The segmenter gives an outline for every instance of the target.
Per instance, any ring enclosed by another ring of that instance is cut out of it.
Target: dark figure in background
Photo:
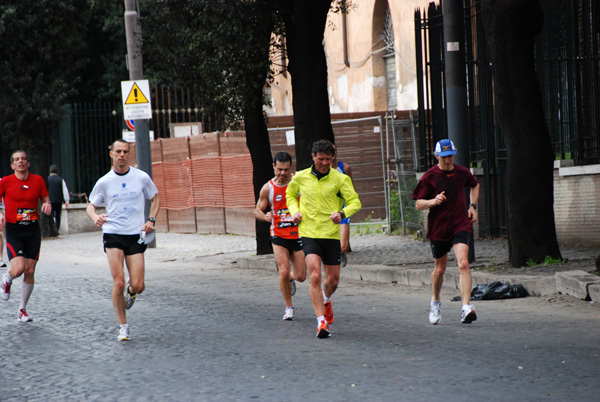
[[[63,201],[68,209],[70,198],[68,189],[64,180],[61,176],[58,175],[58,170],[57,165],[50,165],[50,175],[48,178],[48,191],[52,208],[52,216],[54,221],[54,225],[57,231],[60,229],[62,207]]]

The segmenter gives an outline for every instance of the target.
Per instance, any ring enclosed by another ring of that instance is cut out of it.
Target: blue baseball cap
[[[438,156],[443,157],[451,155],[455,155],[457,152],[456,148],[451,140],[447,139],[443,139],[443,140],[438,141],[435,148],[435,152]]]

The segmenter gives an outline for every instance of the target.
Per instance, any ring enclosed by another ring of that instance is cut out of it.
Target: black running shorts
[[[144,253],[147,247],[145,243],[139,243],[140,235],[130,235],[108,234],[105,233],[103,237],[104,249],[105,253],[107,248],[117,248],[123,250],[125,255],[132,255],[142,253]]]
[[[454,244],[461,243],[465,244],[471,247],[470,240],[470,233],[465,231],[460,231],[449,240],[447,241],[442,241],[432,240],[430,241],[432,253],[435,260],[436,259],[441,258],[448,253]]]
[[[6,223],[6,241],[9,261],[16,257],[22,257],[38,261],[41,243],[41,233],[39,225],[37,221],[32,221],[25,223]]]
[[[341,257],[341,253],[340,240],[332,239],[319,239],[302,237],[302,246],[304,251],[304,255],[315,254],[320,256],[324,265],[340,265]]]
[[[302,250],[302,239],[287,239],[275,236],[274,235],[271,239],[272,244],[280,246],[285,248],[289,251],[290,255],[297,251]]]

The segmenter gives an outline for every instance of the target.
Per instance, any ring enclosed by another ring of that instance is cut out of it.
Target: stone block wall
[[[554,171],[554,205],[556,229],[559,244],[582,245],[594,247],[600,245],[600,165],[574,166],[564,166],[564,161],[560,161]]]
[[[62,234],[69,234],[86,232],[101,231],[101,228],[97,227],[88,216],[86,212],[87,204],[79,203],[70,204],[68,209],[63,205],[61,216],[61,223],[59,233]],[[104,206],[95,208],[98,214],[102,214],[105,210]]]

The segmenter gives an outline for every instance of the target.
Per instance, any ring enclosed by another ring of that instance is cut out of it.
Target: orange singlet
[[[272,178],[269,182],[269,203],[273,212],[273,216],[270,228],[271,236],[274,236],[286,239],[299,239],[298,225],[294,223],[287,207],[286,194],[287,184],[283,186],[277,185]]]

